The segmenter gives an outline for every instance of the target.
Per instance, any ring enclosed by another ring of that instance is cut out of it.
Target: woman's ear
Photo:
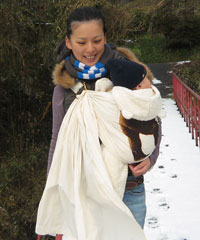
[[[65,42],[66,46],[68,49],[72,49],[71,42],[70,44],[70,40],[66,35]]]

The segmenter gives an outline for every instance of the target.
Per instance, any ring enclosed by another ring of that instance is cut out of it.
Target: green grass
[[[200,51],[200,46],[198,46],[192,49],[171,49],[171,50],[166,48],[166,41],[163,35],[144,35],[137,38],[133,41],[133,43],[126,44],[126,47],[130,48],[140,60],[141,61],[145,63],[163,63],[180,61],[189,60],[193,58],[194,59],[196,54]]]

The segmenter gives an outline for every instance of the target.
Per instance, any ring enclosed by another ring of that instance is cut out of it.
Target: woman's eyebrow
[[[88,38],[83,37],[79,37],[76,39],[82,40],[86,40]],[[98,35],[94,37],[94,39],[97,38],[102,37],[102,35]]]

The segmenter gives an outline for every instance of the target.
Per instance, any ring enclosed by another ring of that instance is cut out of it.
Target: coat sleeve
[[[151,163],[151,167],[153,167],[155,164],[159,155],[160,143],[161,143],[162,131],[162,124],[160,118],[158,118],[159,122],[158,137],[158,139],[155,150],[153,152],[150,156]]]
[[[65,92],[64,88],[58,85],[54,88],[54,90],[52,100],[52,112],[53,116],[52,125],[52,134],[49,152],[48,159],[47,174],[48,174],[52,161],[53,156],[55,148],[59,130],[63,119],[65,114],[64,107],[64,100]]]

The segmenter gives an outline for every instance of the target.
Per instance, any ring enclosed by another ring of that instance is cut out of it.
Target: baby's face
[[[141,83],[137,85],[136,88],[133,88],[136,90],[148,88],[151,88],[151,82],[146,75],[145,78],[140,82]]]

